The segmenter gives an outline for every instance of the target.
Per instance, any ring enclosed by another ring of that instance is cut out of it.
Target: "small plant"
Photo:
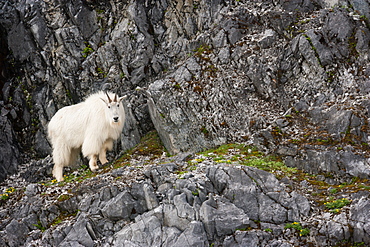
[[[187,162],[190,164],[197,164],[202,162],[206,159],[202,158],[195,158],[197,159],[193,159]]]
[[[187,168],[191,171],[194,171],[198,168],[194,165],[190,166]]]
[[[181,176],[189,172],[185,170],[186,171],[177,171],[174,173],[178,174],[178,177],[181,178]]]
[[[222,158],[215,158],[214,161],[218,163],[222,163],[231,164],[232,162],[230,159],[226,160],[225,160]]]
[[[174,88],[178,90],[182,89],[181,88],[181,85],[178,83],[177,83],[173,85],[173,89]]]
[[[295,222],[291,223],[287,223],[284,228],[287,229],[294,229],[298,231],[299,231],[299,235],[302,236],[307,236],[310,232],[311,231],[307,228],[302,228],[301,224],[298,222]]]
[[[205,53],[210,53],[211,49],[208,45],[199,45],[201,46],[193,51],[197,53],[195,54],[198,56],[200,56]]]
[[[363,185],[359,185],[359,189],[360,188],[367,190],[370,190],[370,186]]]
[[[192,195],[195,196],[199,196],[199,190],[195,191],[192,191]]]
[[[60,202],[65,201],[71,198],[73,196],[68,194],[67,194],[63,194],[59,196],[57,200],[58,201]]]
[[[31,224],[43,232],[46,230],[46,227],[43,226],[39,220],[38,223],[39,224]]]
[[[205,126],[202,126],[204,127],[200,127],[202,128],[200,129],[202,133],[206,136],[208,136],[209,132]]]
[[[55,226],[61,223],[69,218],[71,218],[76,217],[76,216],[80,210],[76,210],[75,212],[69,213],[63,212],[50,223],[49,226]]]
[[[301,236],[305,236],[309,235],[310,231],[308,228],[303,228],[302,230],[301,228],[299,235]]]
[[[15,193],[15,188],[11,187],[7,189],[6,188],[5,193],[1,194],[1,195],[0,199],[3,200],[7,200],[14,191]]]
[[[325,202],[324,205],[327,209],[330,209],[330,212],[333,213],[339,213],[342,207],[343,207],[351,203],[351,200],[348,200],[347,198],[344,198],[340,199],[334,200],[330,202]]]
[[[98,74],[103,76],[104,79],[107,75],[107,74],[102,68],[98,67],[97,66],[96,71]]]
[[[287,229],[292,229],[301,230],[302,228],[299,222],[295,222],[291,223],[287,223],[284,228]]]
[[[95,51],[90,47],[92,46],[88,45],[83,49],[82,54],[82,56],[85,58],[89,55]]]
[[[332,194],[334,194],[338,192],[338,189],[334,188],[332,190],[331,188],[329,192]]]

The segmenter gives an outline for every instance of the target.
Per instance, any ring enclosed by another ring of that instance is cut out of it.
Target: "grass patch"
[[[272,173],[278,177],[283,176],[287,176],[289,177],[298,172],[298,168],[287,167],[282,161],[280,157],[273,155],[266,155],[260,151],[255,147],[243,144],[226,144],[214,149],[209,150],[199,153],[199,154],[205,157],[211,158],[214,162],[219,163],[224,163],[229,164],[234,163],[242,165],[254,167]],[[195,161],[201,159],[191,160],[191,162],[198,163]]]

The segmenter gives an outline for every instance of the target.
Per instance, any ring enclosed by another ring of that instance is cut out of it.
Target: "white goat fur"
[[[112,150],[113,146],[113,141],[118,139],[122,131],[125,119],[125,113],[124,108],[121,102],[126,96],[118,98],[114,93],[108,92],[106,93],[101,91],[91,95],[83,102],[60,109],[53,117],[49,123],[48,128],[48,133],[53,149],[53,158],[54,162],[53,175],[58,181],[63,181],[63,167],[71,165],[76,161],[78,154],[82,151],[83,156],[89,158],[89,166],[92,171],[98,170],[97,156],[102,164],[107,163],[106,154],[106,150]]]

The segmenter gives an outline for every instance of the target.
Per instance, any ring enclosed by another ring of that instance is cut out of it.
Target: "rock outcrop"
[[[1,4],[0,22],[7,45],[3,54],[9,54],[6,61],[19,76],[2,79],[7,83],[2,84],[4,113],[11,122],[20,148],[42,158],[50,153],[50,146],[45,135],[47,124],[53,114],[62,106],[78,102],[85,96],[97,90],[108,89],[131,95],[127,105],[128,119],[119,148],[127,149],[136,145],[144,134],[155,127],[170,153],[202,150],[228,142],[249,140],[267,151],[285,155],[290,165],[306,169],[313,167],[315,173],[343,170],[345,175],[365,177],[369,176],[369,166],[364,154],[368,152],[368,63],[370,32],[368,28],[369,4],[365,1],[267,1],[263,2],[221,1],[191,1],[169,2],[130,1],[125,3],[117,1],[70,1],[59,3],[51,1],[6,1]],[[309,164],[305,161],[322,163],[325,154],[347,161],[338,164],[328,157],[323,165]],[[19,158],[14,150],[12,157],[19,162]],[[16,145],[10,144],[12,149],[17,150]],[[145,89],[137,91],[137,86]]]
[[[370,203],[368,187],[359,182],[354,182],[349,185],[337,186],[335,191],[326,189],[326,183],[312,180],[314,175],[294,172],[290,174],[276,168],[280,172],[279,179],[271,173],[249,166],[245,166],[243,162],[248,156],[256,162],[258,153],[230,147],[225,154],[209,151],[209,153],[194,155],[188,153],[170,157],[158,157],[133,154],[129,161],[131,165],[113,169],[106,167],[99,173],[90,177],[82,170],[67,175],[65,184],[59,184],[50,181],[45,184],[35,183],[28,183],[25,189],[19,187],[20,179],[15,177],[8,181],[8,186],[19,186],[8,193],[10,198],[4,201],[0,216],[2,220],[0,234],[3,245],[14,246],[211,246],[347,246],[346,243],[369,244],[368,220]],[[268,166],[271,162],[265,161],[260,164]],[[335,197],[343,198],[335,201],[330,201]],[[136,148],[136,153],[141,152],[141,148]],[[307,176],[302,180],[298,176]]]
[[[369,125],[370,103],[369,97],[370,5],[366,0],[231,1],[227,0],[207,1],[188,0],[170,1],[120,1],[116,0],[38,1],[14,0],[0,2],[0,110],[0,179],[5,199],[7,187],[17,188],[17,199],[2,204],[0,232],[0,245],[85,246],[146,246],[150,245],[177,246],[183,245],[260,246],[334,245],[345,241],[370,244],[368,219],[370,166],[369,153]],[[127,118],[121,139],[116,145],[112,158],[137,145],[145,134],[156,129],[166,149],[174,158],[158,158],[148,166],[137,166],[113,169],[78,185],[42,186],[38,182],[48,180],[52,166],[50,145],[46,136],[47,124],[56,111],[66,105],[77,103],[94,91],[107,89],[130,96],[125,103]],[[296,168],[316,178],[316,182],[297,176],[300,182],[236,163],[203,160],[181,179],[178,174],[188,167],[184,153],[197,157],[196,152],[235,142],[250,144],[267,154],[277,155],[289,168]],[[361,186],[342,194],[349,204],[340,212],[329,212],[318,198],[312,198],[312,194],[339,188],[328,186],[350,185],[355,183]]]

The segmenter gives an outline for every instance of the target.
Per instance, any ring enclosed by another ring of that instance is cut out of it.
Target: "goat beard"
[[[116,121],[118,122],[114,121],[111,121],[111,124],[112,126],[121,125],[122,121],[121,123],[121,120]]]

